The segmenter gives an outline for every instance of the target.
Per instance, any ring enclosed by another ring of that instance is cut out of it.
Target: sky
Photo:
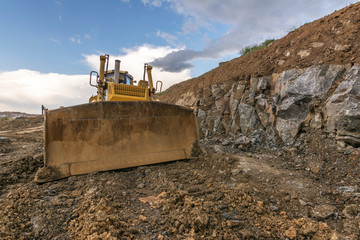
[[[142,78],[144,62],[153,65],[153,80],[161,80],[164,84],[163,90],[174,84],[200,75],[218,66],[220,62],[227,61],[239,56],[239,50],[247,46],[259,43],[267,39],[278,39],[305,23],[313,21],[358,1],[344,0],[171,0],[105,0],[101,1],[89,0],[1,0],[0,19],[0,84],[3,91],[0,95],[0,111],[16,111],[40,114],[42,105],[50,109],[87,103],[90,96],[96,94],[96,88],[89,86],[89,74],[91,70],[99,71],[99,55],[110,54],[110,70],[114,65],[115,58],[121,60],[121,70],[126,70],[138,80]]]

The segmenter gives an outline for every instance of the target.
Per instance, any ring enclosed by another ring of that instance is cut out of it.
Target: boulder
[[[329,65],[321,65],[308,68],[302,72],[297,70],[290,70],[280,74],[279,80],[282,84],[279,93],[281,97],[276,108],[276,115],[277,119],[276,124],[276,128],[282,140],[286,143],[293,143],[302,124],[311,118],[310,112],[326,95],[334,82],[341,77],[345,69],[345,66]],[[313,124],[314,127],[322,126],[318,119]],[[318,117],[321,115],[315,115]]]
[[[328,218],[336,211],[336,207],[332,205],[326,204],[322,205],[316,205],[312,210],[312,216],[320,220]]]
[[[332,85],[334,81],[341,77],[345,70],[345,66],[331,65],[317,65],[319,66],[308,67],[302,74],[300,70],[293,70],[285,71],[282,75],[282,86],[280,94],[283,97],[290,95],[295,95],[316,97],[321,99],[325,96]]]
[[[333,132],[337,134],[337,139],[345,142],[355,147],[360,147],[360,66],[353,66],[350,70],[346,76],[345,80],[338,86],[334,93],[327,101],[325,105],[327,125],[326,127],[328,132]]]
[[[197,117],[200,129],[201,128],[202,128],[205,122],[206,118],[206,111],[202,110],[203,109],[198,109],[197,112]]]
[[[241,132],[246,135],[248,135],[258,128],[261,127],[260,122],[256,113],[256,109],[253,107],[249,105],[244,103],[240,103],[238,107],[239,116],[240,120],[240,124]]]

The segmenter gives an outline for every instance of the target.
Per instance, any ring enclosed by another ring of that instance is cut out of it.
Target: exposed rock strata
[[[320,129],[333,134],[340,140],[356,147],[360,146],[360,66],[324,65],[316,65],[305,69],[294,69],[264,77],[252,77],[246,80],[216,84],[200,90],[196,102],[193,97],[188,101],[180,99],[184,104],[196,106],[195,110],[198,118],[201,134],[203,138],[219,137],[232,139],[234,143],[239,143],[238,139],[245,136],[254,144],[266,139],[266,143],[276,142],[279,137],[285,144],[293,144],[300,130],[308,127]],[[185,96],[195,96],[194,92]]]

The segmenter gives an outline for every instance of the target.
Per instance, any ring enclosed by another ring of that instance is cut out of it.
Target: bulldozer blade
[[[175,105],[157,102],[112,102],[98,102],[51,110],[45,112],[44,135],[44,167],[40,168],[35,177],[35,181],[39,183],[55,180],[73,175],[77,175],[101,171],[113,170],[170,161],[192,158],[199,143],[199,136],[196,118],[191,109]]]

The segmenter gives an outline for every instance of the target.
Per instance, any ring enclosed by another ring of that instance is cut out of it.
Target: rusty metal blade
[[[138,102],[98,102],[53,110],[45,112],[44,151],[44,168],[39,169],[35,178],[35,182],[45,182],[73,175],[124,168],[190,158],[194,144],[198,144],[199,140],[197,122],[192,110],[180,106],[156,102]]]

